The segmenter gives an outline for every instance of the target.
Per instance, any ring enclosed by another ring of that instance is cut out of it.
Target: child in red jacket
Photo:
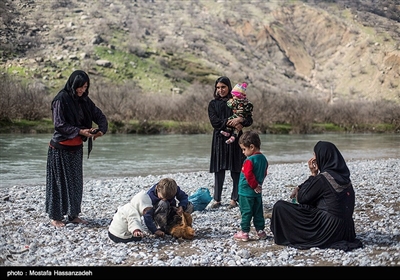
[[[239,139],[239,144],[242,149],[243,153],[247,158],[243,163],[242,169],[240,175],[238,190],[239,196],[239,206],[241,214],[241,230],[234,235],[234,239],[248,242],[251,223],[252,219],[259,239],[266,239],[267,236],[264,230],[265,226],[265,221],[263,209],[262,194],[262,185],[267,174],[268,166],[267,158],[260,152],[261,141],[259,135],[253,131],[245,131]]]

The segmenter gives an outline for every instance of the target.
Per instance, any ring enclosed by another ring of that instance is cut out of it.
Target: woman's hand
[[[91,134],[91,129],[80,129],[79,132],[79,134],[85,136],[89,138],[90,136],[91,138],[93,134]]]
[[[312,176],[316,176],[318,174],[318,170],[319,170],[316,162],[316,158],[314,157],[313,157],[308,160],[308,166],[311,172]]]
[[[242,121],[243,123],[243,118],[241,117],[237,117],[233,119],[227,121],[227,125],[233,127],[237,128],[236,127],[237,125],[241,125]]]
[[[95,134],[91,134],[93,138],[93,140],[97,140],[95,139],[104,135],[102,132],[103,131],[98,130]]]
[[[262,191],[262,187],[263,186],[259,185],[253,190],[257,193],[261,193]]]
[[[89,128],[91,129],[80,129],[79,134],[85,136],[89,138],[93,138],[93,140],[104,135],[100,130],[93,128]]]
[[[297,201],[298,190],[299,192],[299,187],[298,186],[294,188],[290,196],[291,200],[292,198],[296,198]]]

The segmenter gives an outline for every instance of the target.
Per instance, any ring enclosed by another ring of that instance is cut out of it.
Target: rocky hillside
[[[250,1],[228,0],[176,0],[172,1],[142,0],[129,1],[121,0],[5,0],[0,3],[0,66],[3,70],[41,84],[54,94],[57,89],[62,86],[73,69],[82,69],[89,72],[93,80],[111,85],[128,84],[137,92],[168,94],[172,92],[186,93],[192,84],[211,85],[218,75],[228,75],[234,82],[248,81],[254,94],[284,93],[298,95],[305,94],[332,101],[337,99],[356,100],[371,100],[384,99],[400,102],[400,4],[397,0],[374,1],[286,1],[270,0]]]

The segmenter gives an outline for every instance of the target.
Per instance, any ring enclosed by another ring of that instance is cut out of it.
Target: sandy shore
[[[223,193],[223,206],[217,210],[211,209],[193,213],[193,226],[197,235],[193,241],[178,240],[168,236],[163,239],[156,238],[147,231],[143,241],[125,244],[114,244],[107,236],[108,226],[117,207],[128,202],[133,195],[142,189],[146,189],[163,177],[172,177],[189,195],[200,187],[208,187],[212,195],[213,174],[202,172],[167,174],[160,176],[113,178],[105,180],[90,180],[85,183],[81,217],[89,221],[88,225],[67,224],[64,228],[57,229],[51,226],[44,209],[45,193],[45,186],[11,186],[0,189],[1,236],[0,245],[0,267],[65,267],[85,266],[89,267],[116,266],[147,266],[232,267],[257,266],[262,267],[280,267],[284,266],[303,267],[338,266],[360,267],[400,267],[400,159],[382,159],[380,160],[360,160],[348,162],[356,195],[356,203],[354,216],[357,236],[364,244],[363,248],[348,252],[338,250],[313,248],[309,250],[299,250],[274,244],[269,226],[270,220],[266,220],[267,240],[257,240],[254,235],[250,241],[245,243],[233,240],[233,234],[239,229],[240,215],[238,208],[228,209],[231,180],[227,172],[226,188]],[[308,177],[308,169],[305,162],[293,164],[278,164],[270,166],[263,198],[266,211],[279,199],[289,200],[291,189],[286,185],[296,185]]]

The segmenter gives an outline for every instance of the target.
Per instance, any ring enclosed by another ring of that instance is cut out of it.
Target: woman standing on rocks
[[[54,98],[51,105],[53,121],[55,129],[49,145],[47,161],[46,190],[46,212],[49,216],[51,220],[51,224],[56,227],[61,227],[65,225],[64,220],[64,215],[68,215],[68,221],[75,223],[88,223],[78,217],[81,211],[81,206],[83,190],[83,142],[88,141],[88,158],[92,145],[92,141],[99,137],[103,136],[108,130],[108,122],[105,115],[93,102],[89,97],[90,78],[84,71],[76,70],[70,76],[63,89]],[[92,122],[96,123],[99,128],[97,129],[92,128]]]
[[[352,217],[355,204],[355,195],[350,177],[350,172],[344,159],[341,153],[333,143],[324,141],[319,141],[314,147],[314,156],[308,160],[308,165],[312,175],[304,182],[294,189],[290,198],[297,198],[298,204],[282,200],[277,201],[273,207],[270,229],[274,235],[275,243],[279,245],[285,245],[301,249],[308,249],[312,247],[341,249],[345,251],[362,247],[362,243],[356,238],[354,222]]]
[[[227,137],[221,134],[221,131],[226,131],[227,127],[233,127],[239,131],[238,137],[242,136],[242,129],[251,125],[254,122],[251,116],[245,118],[241,117],[237,117],[233,119],[228,118],[233,115],[232,109],[227,106],[227,102],[232,96],[231,92],[232,88],[231,82],[228,77],[222,76],[215,81],[214,98],[209,102],[208,109],[209,120],[213,128],[213,133],[211,151],[210,172],[214,174],[214,201],[211,207],[216,208],[221,207],[221,198],[226,170],[229,170],[233,182],[233,186],[231,194],[229,208],[237,207],[238,195],[238,186],[241,169],[245,157],[237,141],[230,144],[226,144]]]

